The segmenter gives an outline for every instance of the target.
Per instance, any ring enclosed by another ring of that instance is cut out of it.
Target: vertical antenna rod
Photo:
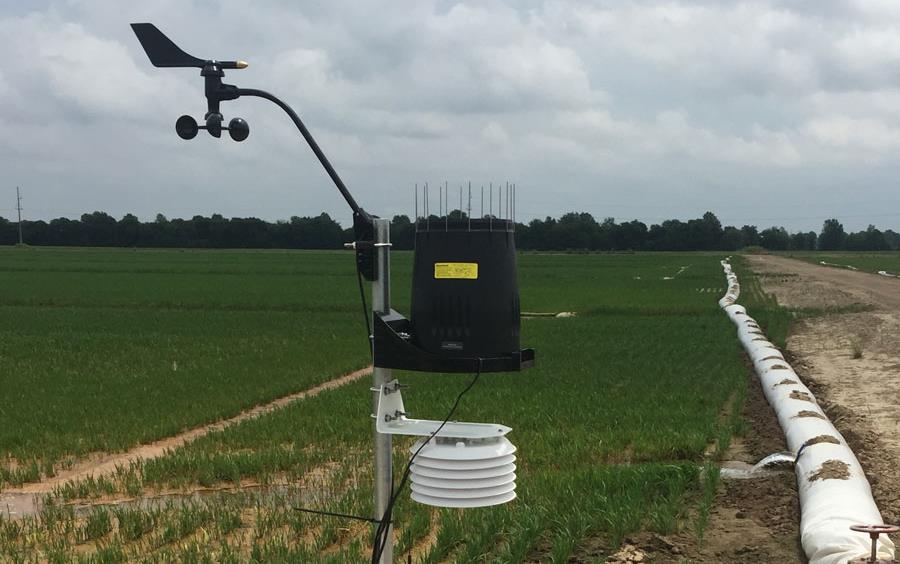
[[[492,202],[493,202],[492,195],[492,183],[493,182],[489,183],[489,215],[491,216],[493,215],[493,211]]]
[[[484,193],[483,184],[481,187],[481,209],[480,216],[483,220],[484,216]]]
[[[471,204],[472,200],[471,193],[471,180],[468,183],[468,197],[467,212],[468,226],[468,230],[471,231]]]

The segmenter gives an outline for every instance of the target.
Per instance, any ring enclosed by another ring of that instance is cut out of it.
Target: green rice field
[[[825,262],[827,266],[842,268],[852,267],[858,270],[877,273],[881,271],[900,277],[900,252],[892,251],[868,252],[790,252],[785,255],[817,264]]]
[[[485,374],[463,400],[455,419],[503,423],[515,429],[508,437],[518,448],[518,499],[504,506],[466,511],[428,508],[402,494],[395,512],[397,555],[419,562],[539,562],[602,559],[629,533],[689,531],[702,538],[717,478],[715,461],[739,427],[747,373],[731,324],[716,305],[725,288],[717,254],[522,254],[518,260],[522,309],[528,312],[577,311],[576,318],[523,318],[523,345],[537,348],[538,367],[521,373]],[[235,414],[241,410],[314,385],[367,365],[368,354],[352,254],[338,252],[4,249],[0,251],[0,417],[0,493],[38,481],[97,453],[116,452]],[[162,457],[121,467],[114,475],[67,484],[46,498],[38,515],[18,520],[0,512],[0,560],[13,562],[226,561],[365,562],[373,531],[369,524],[296,512],[298,505],[361,515],[371,515],[371,396],[365,379],[207,435]],[[400,373],[406,406],[414,417],[441,419],[472,376]],[[394,307],[408,312],[411,254],[394,253]],[[401,470],[411,441],[396,440],[394,466]]]

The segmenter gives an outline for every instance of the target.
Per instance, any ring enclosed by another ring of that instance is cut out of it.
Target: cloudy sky
[[[454,192],[461,183],[517,182],[519,220],[584,210],[598,217],[655,222],[668,218],[693,218],[710,209],[726,224],[786,225],[789,229],[819,229],[824,218],[836,216],[854,230],[871,223],[900,230],[900,2],[889,0],[762,2],[549,1],[296,1],[170,0],[131,2],[116,0],[0,1],[0,171],[0,216],[13,217],[15,186],[22,186],[27,218],[74,217],[93,210],[151,218],[160,211],[171,218],[213,213],[274,219],[327,212],[348,226],[350,212],[293,127],[274,105],[251,97],[223,105],[226,120],[238,115],[250,122],[251,137],[242,144],[205,135],[184,142],[174,134],[174,121],[183,112],[201,118],[206,106],[196,69],[156,69],[150,65],[127,23],[152,21],[188,52],[202,58],[247,59],[250,69],[229,72],[225,82],[273,91],[295,106],[363,207],[382,216],[413,212],[413,184],[449,182]]]

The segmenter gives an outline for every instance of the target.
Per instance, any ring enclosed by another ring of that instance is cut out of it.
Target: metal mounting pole
[[[381,218],[375,218],[376,277],[372,284],[372,302],[373,312],[386,314],[390,312],[391,303],[390,292],[390,220]],[[373,421],[374,447],[374,497],[375,519],[382,519],[387,508],[392,491],[392,439],[390,434],[379,433],[376,427],[377,421]],[[373,367],[373,414],[377,414],[381,386],[393,380],[392,369]],[[391,524],[379,564],[391,564],[393,560],[393,532]]]

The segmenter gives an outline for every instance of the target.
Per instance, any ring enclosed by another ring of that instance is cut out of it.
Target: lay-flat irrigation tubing
[[[721,262],[728,281],[728,291],[718,303],[737,327],[739,339],[752,360],[768,402],[775,411],[790,450],[799,454],[795,466],[801,510],[801,544],[811,564],[843,564],[851,559],[869,556],[872,543],[866,534],[852,531],[848,528],[855,524],[882,524],[882,517],[873,499],[870,486],[855,455],[819,406],[810,390],[804,385],[776,346],[769,342],[757,323],[747,313],[743,306],[736,304],[741,287],[727,259]],[[879,558],[894,558],[894,545],[887,535],[880,535],[877,548]]]

